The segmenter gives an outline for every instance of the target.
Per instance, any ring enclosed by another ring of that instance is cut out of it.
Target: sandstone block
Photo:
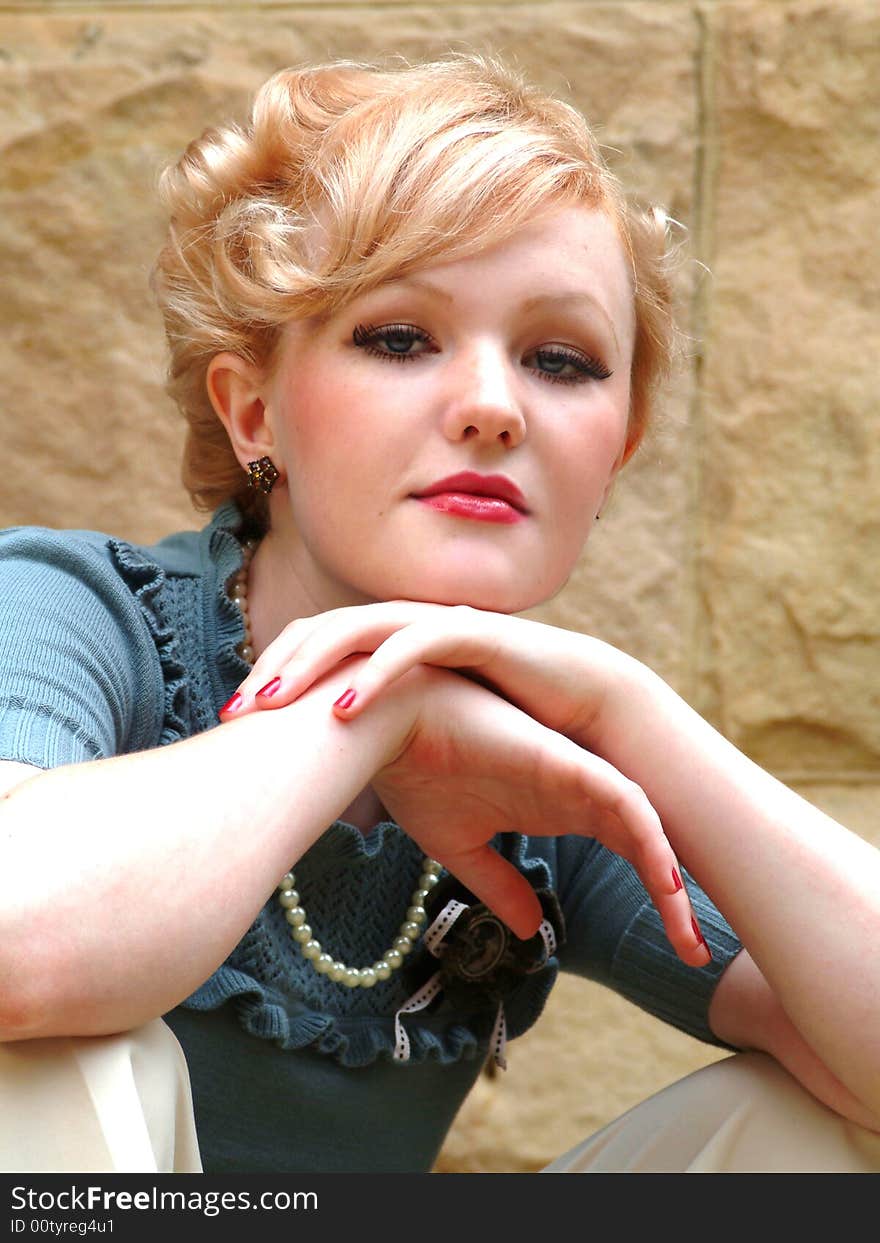
[[[702,650],[703,703],[730,737],[763,765],[788,774],[878,773],[880,766],[878,604],[880,445],[875,368],[880,339],[876,310],[880,279],[875,233],[880,191],[876,152],[880,99],[880,17],[875,4],[842,5],[720,6],[711,12],[715,51],[714,245],[712,290],[701,416],[705,454],[702,464],[700,578],[705,629]]]

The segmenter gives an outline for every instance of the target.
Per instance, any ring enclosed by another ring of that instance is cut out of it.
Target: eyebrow
[[[602,303],[593,295],[586,291],[554,294],[542,294],[526,299],[521,305],[521,309],[526,312],[545,307],[563,307],[568,306],[579,307],[586,303],[599,313],[606,323],[612,335],[616,349],[621,350],[612,319]],[[449,304],[454,301],[453,295],[422,277],[405,275],[387,283],[391,286],[402,285],[414,286]]]
[[[540,295],[527,299],[522,305],[523,310],[528,311],[545,306],[579,306],[586,303],[596,310],[605,321],[612,335],[616,348],[620,350],[618,339],[611,317],[601,302],[593,295],[586,291],[578,292]]]

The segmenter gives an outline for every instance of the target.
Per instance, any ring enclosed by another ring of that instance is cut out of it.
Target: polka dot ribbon
[[[438,970],[414,993],[403,1004],[395,1013],[395,1047],[393,1055],[395,1060],[404,1062],[409,1060],[411,1052],[410,1040],[402,1021],[403,1015],[417,1012],[427,1007],[442,990],[442,974]],[[456,900],[451,900],[445,906],[423,935],[423,943],[434,957],[440,957],[442,943],[453,927],[456,921],[469,907]],[[507,1032],[503,1004],[500,1000],[490,1040],[490,1051],[495,1062],[502,1070],[507,1068],[506,1055]],[[556,936],[552,924],[546,918],[537,929],[544,942],[547,960],[555,953],[557,946]]]

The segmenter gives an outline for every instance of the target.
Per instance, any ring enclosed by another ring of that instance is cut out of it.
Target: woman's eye
[[[614,373],[599,358],[571,349],[564,349],[560,347],[544,347],[533,351],[525,357],[524,362],[535,369],[538,375],[552,382],[575,384],[593,380],[606,380]]]
[[[373,326],[359,325],[355,328],[352,338],[354,345],[378,357],[394,361],[410,361],[429,351],[433,344],[427,333],[409,324],[391,324],[393,325]]]

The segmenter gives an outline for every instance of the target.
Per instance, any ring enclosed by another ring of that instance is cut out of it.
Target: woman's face
[[[315,610],[393,597],[473,606],[504,612],[522,611],[554,595],[567,580],[626,449],[634,327],[632,297],[624,253],[612,221],[601,212],[575,207],[559,209],[477,256],[431,265],[365,294],[324,322],[296,321],[286,329],[278,364],[264,394],[265,412],[274,440],[273,456],[289,481],[271,497],[273,534],[289,536],[288,567]]]

